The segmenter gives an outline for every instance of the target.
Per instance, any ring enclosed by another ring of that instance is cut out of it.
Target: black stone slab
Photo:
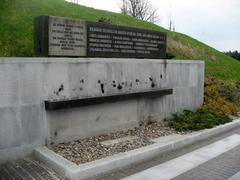
[[[135,28],[122,26],[113,25],[101,23],[91,22],[87,22],[87,55],[90,57],[98,57],[133,58],[153,58],[166,59],[166,33]]]
[[[48,56],[49,52],[49,47],[48,43],[49,43],[48,39],[49,37],[48,30],[49,28],[48,23],[49,17],[47,16],[41,16],[34,19],[34,50],[35,56],[40,56],[40,57],[44,56]]]
[[[45,101],[45,106],[46,110],[51,111],[56,110],[69,108],[86,106],[99,104],[108,103],[119,101],[128,100],[139,98],[152,98],[159,97],[167,95],[173,94],[173,89],[158,89],[158,90],[142,92],[133,93],[125,94],[119,94],[107,96],[92,97],[88,98],[78,99],[67,100],[53,101]]]
[[[35,56],[46,57],[95,57],[118,58],[137,58],[166,59],[166,33],[123,26],[120,26],[95,22],[88,22],[80,20],[50,16],[41,16],[34,19],[34,48]]]

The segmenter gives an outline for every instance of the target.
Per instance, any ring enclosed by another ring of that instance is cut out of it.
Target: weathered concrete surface
[[[50,128],[49,141],[56,143],[109,132],[110,131],[122,130],[133,127],[138,125],[139,121],[144,121],[148,119],[150,115],[157,119],[161,119],[168,118],[173,112],[180,112],[184,109],[195,109],[201,105],[203,101],[203,91],[204,63],[196,61],[176,61],[150,60],[134,60],[94,59],[84,60],[70,64],[67,66],[63,63],[49,65],[46,69],[46,88],[47,86],[46,98],[55,100],[102,96],[106,95],[136,92],[149,90],[159,88],[174,88],[173,95],[166,96],[153,99],[139,99],[100,105],[69,109],[59,111],[47,112],[47,117]]]
[[[180,112],[184,109],[195,109],[202,104],[203,100],[204,68],[204,63],[200,61],[160,60],[138,59],[109,59],[69,58],[1,58],[0,63],[0,162],[23,157],[32,153],[33,147],[44,145],[47,143],[55,143],[77,139],[88,136],[97,135],[111,131],[122,130],[138,125],[139,121],[144,121],[150,118],[159,119],[168,118],[173,112]],[[146,91],[158,88],[173,88],[173,95],[169,95],[162,97],[151,99],[140,99],[69,109],[58,111],[45,112],[44,100],[57,100],[83,98],[133,92]]]

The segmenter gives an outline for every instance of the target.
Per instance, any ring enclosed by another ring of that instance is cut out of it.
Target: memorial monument
[[[161,59],[166,58],[166,33],[155,31],[114,25],[103,23],[91,22],[66,18],[49,16],[40,16],[35,19],[34,31],[35,37],[35,56],[60,57],[92,57],[125,58],[142,58]]]
[[[185,109],[195,110],[203,104],[204,74],[204,62],[198,61],[165,60],[166,54],[166,33],[129,27],[119,26],[103,23],[91,22],[60,17],[40,16],[35,19],[34,32],[34,50],[37,57],[27,58],[2,58],[0,62],[0,70],[5,76],[0,79],[0,84],[3,85],[1,107],[2,117],[0,113],[2,125],[1,137],[8,140],[1,143],[0,162],[12,160],[31,155],[36,147],[66,142],[113,132],[131,129],[151,120],[162,120],[171,117],[172,113],[181,112]]]

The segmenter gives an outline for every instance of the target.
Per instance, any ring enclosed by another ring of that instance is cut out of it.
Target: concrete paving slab
[[[227,180],[240,180],[240,172],[239,172],[233,176]]]
[[[140,137],[132,136],[125,136],[127,137],[117,138],[119,139],[110,140],[102,141],[101,144],[107,147],[120,143],[128,141],[133,141],[139,138]]]
[[[157,143],[164,144],[169,142],[170,141],[180,139],[182,138],[182,135],[176,134],[172,134],[174,135],[164,136],[157,138],[151,139],[152,142]]]
[[[214,158],[180,175],[170,180],[226,180],[233,176],[240,171],[240,145],[238,145],[238,146]],[[240,130],[239,128],[238,134],[240,134]]]
[[[26,158],[26,159],[15,161],[9,162],[5,164],[0,165],[0,179],[3,180],[41,180],[45,179],[50,180],[62,180],[62,178],[57,175],[56,172],[49,168],[44,164],[40,162],[33,158]]]
[[[171,179],[205,162],[218,156],[223,153],[228,151],[239,145],[240,145],[240,135],[235,134],[224,139],[194,151],[180,157],[159,165],[141,172],[123,179],[124,180],[154,180],[158,179],[165,180]]]

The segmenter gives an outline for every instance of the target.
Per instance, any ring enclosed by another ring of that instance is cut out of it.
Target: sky
[[[221,51],[236,50],[240,51],[240,0],[149,0],[152,2],[153,6],[158,8],[159,20],[158,24],[166,28],[170,28],[169,27],[170,16],[173,21],[177,32],[180,32],[191,36]],[[119,0],[77,0],[80,4],[98,9],[101,9],[115,12],[119,12]]]

